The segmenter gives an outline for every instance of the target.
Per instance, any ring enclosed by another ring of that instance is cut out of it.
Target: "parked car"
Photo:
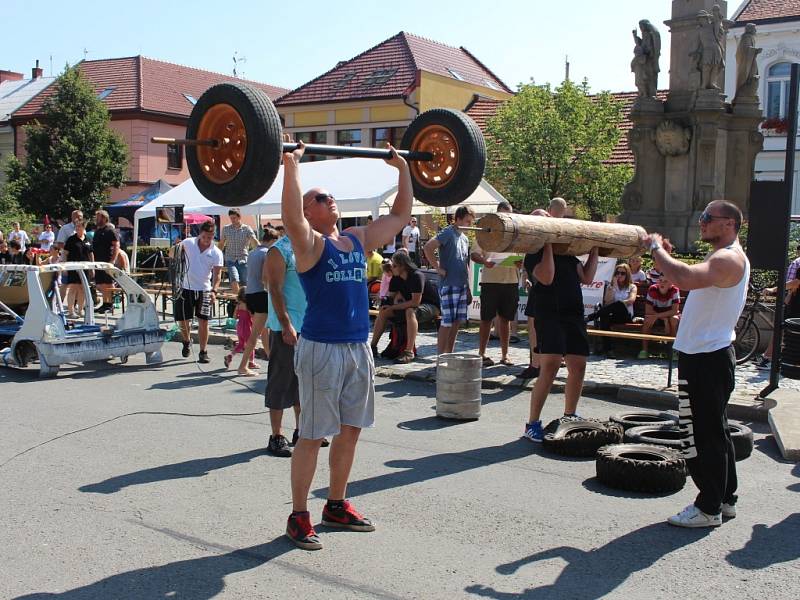
[[[25,367],[38,362],[40,377],[54,377],[58,372],[60,365],[68,363],[84,363],[118,357],[124,364],[130,355],[143,352],[149,365],[162,362],[161,348],[166,332],[160,328],[156,307],[147,293],[127,274],[109,263],[93,262],[68,262],[38,266],[22,265],[0,265],[0,362],[5,366]],[[102,326],[95,323],[93,292],[89,283],[89,272],[100,270],[108,272],[124,295],[125,310],[114,324]],[[66,271],[78,271],[86,300],[85,318],[69,319],[61,299],[59,278]]]

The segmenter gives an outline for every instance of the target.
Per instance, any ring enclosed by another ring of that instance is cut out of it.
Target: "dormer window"
[[[99,100],[103,100],[107,98],[113,92],[115,88],[113,87],[107,87],[100,92],[97,97]]]

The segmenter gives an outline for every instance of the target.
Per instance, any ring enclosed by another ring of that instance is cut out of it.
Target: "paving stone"
[[[784,459],[795,461],[800,461],[800,394],[787,390],[779,390],[771,393],[767,399],[773,401],[776,405],[770,410],[768,418],[770,427]]]

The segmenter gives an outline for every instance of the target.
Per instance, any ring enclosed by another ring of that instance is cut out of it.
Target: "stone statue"
[[[647,20],[642,20],[638,23],[642,34],[640,38],[634,28],[632,33],[635,41],[634,57],[631,63],[631,70],[634,74],[639,97],[655,97],[658,87],[659,62],[661,49],[661,39],[658,30]]]
[[[736,89],[734,98],[734,102],[741,97],[756,97],[759,77],[757,63],[757,55],[763,50],[760,48],[756,48],[756,26],[749,22],[745,27],[745,31],[740,40],[736,53],[736,60],[737,64],[736,73]]]
[[[724,27],[722,21],[717,23],[713,15],[702,9],[697,15],[698,29],[698,44],[695,50],[689,54],[696,59],[696,68],[700,71],[701,77],[700,89],[708,89],[719,90],[718,79],[724,67],[724,54],[722,42],[724,38]]]

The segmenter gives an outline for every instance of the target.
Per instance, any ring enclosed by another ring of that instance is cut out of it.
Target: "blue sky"
[[[562,3],[549,0],[440,1],[403,0],[398,2],[376,1],[217,1],[197,0],[193,2],[141,0],[129,2],[3,0],[4,31],[0,37],[0,69],[19,71],[29,75],[36,58],[49,76],[51,60],[55,73],[86,56],[92,59],[142,55],[219,72],[232,73],[234,52],[247,60],[239,65],[240,76],[291,89],[403,30],[454,46],[465,46],[511,87],[532,78],[538,82],[558,82],[563,79],[565,54],[569,56],[573,81],[587,77],[593,90],[627,91],[635,89],[629,67],[633,44],[630,32],[641,18],[649,18],[662,32],[661,87],[667,87],[669,35],[663,21],[669,17],[670,0],[574,0]],[[735,0],[729,3],[730,13],[739,5]]]

